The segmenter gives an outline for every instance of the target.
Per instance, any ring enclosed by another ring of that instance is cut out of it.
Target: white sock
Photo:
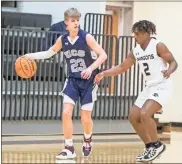
[[[65,139],[65,144],[69,146],[73,146],[73,140],[71,139]]]
[[[84,131],[84,135],[86,139],[89,139],[91,137],[92,133],[88,134],[87,135]]]

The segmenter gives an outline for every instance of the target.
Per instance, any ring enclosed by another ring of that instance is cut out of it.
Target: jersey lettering
[[[146,55],[141,57],[137,57],[137,61],[146,60],[154,59],[154,55],[152,54],[150,55]]]
[[[84,57],[85,55],[85,51],[84,50],[80,50],[72,49],[73,50],[68,50],[64,52],[64,54],[66,57],[67,58],[76,57],[76,56],[80,57]]]

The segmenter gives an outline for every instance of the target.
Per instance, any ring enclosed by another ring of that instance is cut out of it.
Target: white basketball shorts
[[[134,104],[140,108],[142,108],[142,107],[146,101],[146,100],[151,99],[156,101],[157,102],[163,107],[167,104],[171,97],[172,93],[172,81],[168,79],[158,84],[144,88],[144,89],[139,95],[137,99]]]

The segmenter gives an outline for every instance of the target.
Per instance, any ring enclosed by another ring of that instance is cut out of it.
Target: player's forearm
[[[110,76],[116,76],[126,71],[126,70],[128,70],[120,65],[116,65],[118,66],[114,66],[113,68],[103,71],[103,73],[105,77]]]
[[[177,60],[173,60],[173,61],[169,63],[168,73],[169,72],[171,74],[177,69],[178,65],[176,61]]]
[[[107,56],[105,52],[102,52],[97,59],[91,66],[90,64],[90,69],[91,67],[92,71],[96,69],[102,64],[104,63],[107,58]]]
[[[27,56],[33,59],[47,59],[51,57],[55,54],[58,53],[52,50],[54,49],[50,48],[49,50],[45,51],[38,52],[34,53],[25,54],[25,56]]]

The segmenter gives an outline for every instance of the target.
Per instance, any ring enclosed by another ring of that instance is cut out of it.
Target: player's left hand
[[[81,72],[81,78],[85,79],[89,79],[91,77],[92,73],[92,69],[90,68],[88,68],[84,70]]]
[[[164,77],[167,79],[169,78],[171,73],[167,70],[163,70],[162,72]]]

